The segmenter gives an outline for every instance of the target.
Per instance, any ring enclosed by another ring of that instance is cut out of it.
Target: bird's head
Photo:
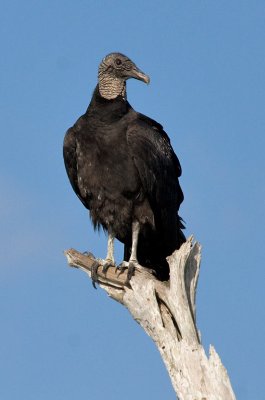
[[[120,53],[111,53],[105,57],[100,64],[98,74],[99,86],[100,94],[104,97],[108,99],[113,99],[122,94],[125,98],[126,88],[126,80],[130,78],[134,78],[142,81],[148,84],[150,80],[149,76],[144,73],[126,56]]]

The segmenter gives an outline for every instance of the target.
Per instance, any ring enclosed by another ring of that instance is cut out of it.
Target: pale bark
[[[193,243],[193,239],[189,238],[183,245],[168,258],[170,269],[170,280],[166,282],[158,281],[151,273],[144,271],[136,271],[130,282],[130,288],[126,284],[126,272],[120,275],[111,267],[104,276],[101,266],[98,271],[99,284],[111,297],[127,307],[133,317],[154,341],[166,366],[176,394],[180,400],[231,400],[235,398],[227,372],[213,346],[209,350],[209,358],[205,353],[204,349],[201,344],[200,335],[196,326],[196,307],[195,300],[197,283],[199,274],[201,254],[201,247],[197,242]],[[90,270],[94,260],[93,256],[80,254],[75,250],[71,249],[65,252],[69,265],[74,266],[81,269],[91,276]]]

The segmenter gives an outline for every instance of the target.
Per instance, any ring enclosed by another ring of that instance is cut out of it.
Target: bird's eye
[[[118,58],[115,60],[116,64],[117,65],[121,65],[122,63],[122,61]]]

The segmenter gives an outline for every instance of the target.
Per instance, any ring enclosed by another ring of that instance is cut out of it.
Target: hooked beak
[[[130,77],[140,80],[146,83],[147,84],[151,83],[150,82],[150,77],[144,73],[139,69],[136,67],[134,67],[130,73]]]

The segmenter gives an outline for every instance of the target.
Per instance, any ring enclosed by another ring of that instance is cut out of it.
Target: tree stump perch
[[[146,271],[136,271],[130,282],[130,288],[126,284],[126,272],[120,274],[111,266],[105,275],[102,271],[102,265],[98,270],[98,285],[107,292],[109,296],[125,306],[134,318],[154,341],[159,351],[167,369],[174,389],[179,400],[236,400],[227,372],[213,346],[209,350],[209,358],[205,353],[196,324],[196,290],[199,274],[201,255],[201,246],[191,237],[176,251],[168,259],[170,270],[170,280],[166,282],[159,281],[150,273]],[[95,260],[91,254],[85,255],[71,249],[64,252],[69,265],[81,269],[91,277],[91,267]]]

